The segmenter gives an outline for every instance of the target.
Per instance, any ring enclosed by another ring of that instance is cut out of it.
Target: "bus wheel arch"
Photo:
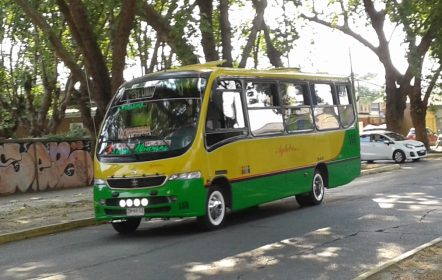
[[[231,185],[227,178],[223,177],[217,177],[211,182],[210,187],[216,186],[220,188],[222,191],[226,200],[226,207],[230,209],[232,209],[232,198]]]
[[[325,189],[328,185],[328,172],[327,168],[325,164],[321,163],[315,169],[313,175],[311,184],[311,188],[309,192],[303,194],[297,195],[295,197],[298,203],[301,207],[318,205],[321,204],[325,195]]]
[[[325,188],[328,188],[329,184],[329,180],[328,171],[327,167],[325,163],[321,163],[317,165],[314,172],[319,171],[321,174],[324,182]]]
[[[204,229],[209,230],[214,230],[222,227],[224,223],[227,212],[227,208],[230,208],[231,204],[231,192],[230,185],[226,178],[218,178],[211,183],[207,193],[207,198],[205,202],[205,213],[203,216],[197,217],[198,222]]]

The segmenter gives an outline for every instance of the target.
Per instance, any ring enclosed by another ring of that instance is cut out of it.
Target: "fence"
[[[44,191],[44,190],[76,187],[92,185],[93,180],[93,157],[92,153],[94,145],[94,141],[90,139],[86,139],[63,141],[46,140],[38,139],[27,139],[23,140],[4,140],[0,141],[0,195],[12,194],[18,192]]]

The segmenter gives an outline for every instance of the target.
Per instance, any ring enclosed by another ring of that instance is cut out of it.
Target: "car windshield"
[[[205,80],[200,78],[172,78],[174,79],[154,80],[132,85],[128,87],[120,89],[107,113],[99,138],[97,156],[101,159],[107,161],[125,161],[150,160],[176,156],[183,153],[189,148],[195,137],[200,110],[202,94],[205,87]]]
[[[385,135],[394,141],[402,141],[407,139],[403,136],[397,133],[391,132],[387,133]]]

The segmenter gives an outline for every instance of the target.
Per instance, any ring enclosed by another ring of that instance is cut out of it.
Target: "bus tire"
[[[206,204],[205,210],[206,214],[203,216],[197,218],[199,223],[204,229],[209,230],[214,230],[222,227],[224,223],[226,214],[226,200],[225,195],[223,191],[219,186],[213,186],[209,188]]]
[[[123,234],[130,234],[136,231],[140,224],[141,220],[141,218],[131,218],[124,221],[114,222],[111,223],[113,227],[118,233]]]
[[[301,207],[318,205],[322,203],[325,193],[325,185],[322,173],[318,170],[315,170],[311,186],[312,188],[311,192],[304,194],[297,195],[295,196],[298,203]]]

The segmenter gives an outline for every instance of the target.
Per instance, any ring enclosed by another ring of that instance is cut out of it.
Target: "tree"
[[[403,122],[407,96],[410,98],[413,123],[416,127],[417,138],[428,145],[425,128],[425,115],[428,98],[421,99],[423,63],[442,26],[438,16],[441,10],[441,4],[438,0],[426,1],[411,1],[407,0],[399,2],[387,0],[375,3],[373,0],[353,1],[348,2],[341,0],[331,2],[327,9],[335,11],[331,13],[316,10],[314,3],[310,14],[302,14],[303,18],[340,31],[352,37],[375,53],[384,67],[385,71],[386,91],[386,103],[387,109],[386,116],[387,128],[403,134],[406,132]],[[391,52],[389,39],[386,34],[386,20],[394,22],[405,31],[406,36],[404,40],[408,47],[407,58],[409,64],[405,73],[401,73],[394,65]],[[369,19],[363,23],[375,33],[378,42],[370,42],[368,36],[364,37],[367,31],[358,29],[358,21],[361,17]]]
[[[128,38],[132,29],[135,16],[136,4],[136,0],[131,0],[123,1],[119,7],[112,3],[110,8],[101,3],[97,4],[99,8],[94,10],[96,13],[108,8],[111,11],[118,7],[120,12],[116,18],[112,17],[104,17],[106,21],[104,25],[109,29],[111,41],[110,46],[112,50],[112,54],[110,59],[105,56],[103,51],[100,47],[100,43],[94,29],[101,27],[99,20],[103,18],[99,16],[96,18],[92,17],[85,4],[80,0],[73,0],[68,3],[63,0],[56,0],[56,5],[66,21],[70,31],[71,39],[71,46],[77,46],[82,57],[82,61],[76,61],[72,58],[77,57],[69,52],[69,48],[64,43],[56,34],[39,9],[26,0],[19,0],[15,2],[22,8],[24,12],[39,29],[47,36],[59,59],[61,59],[71,72],[73,79],[80,82],[83,96],[86,93],[85,88],[89,90],[93,99],[97,103],[96,122],[100,123],[112,94],[123,81],[123,73],[127,51]],[[94,131],[96,128],[91,120],[83,119],[89,130]],[[112,70],[109,72],[108,61],[109,59]],[[94,19],[98,21],[94,25],[92,21]]]

